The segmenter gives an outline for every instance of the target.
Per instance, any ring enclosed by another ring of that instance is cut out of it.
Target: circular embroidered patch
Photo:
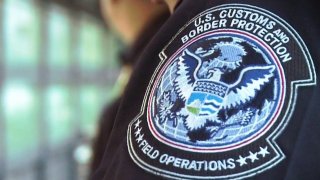
[[[136,164],[147,171],[161,176],[178,179],[218,179],[241,178],[252,176],[271,168],[281,161],[285,156],[274,140],[279,136],[289,122],[294,109],[298,86],[315,85],[315,72],[311,58],[303,42],[295,30],[279,17],[265,10],[252,6],[237,4],[229,4],[209,9],[194,18],[180,30],[159,55],[161,61],[154,73],[148,87],[140,113],[130,124],[128,128],[128,149],[131,157]]]
[[[194,39],[177,51],[177,55],[170,58],[163,67],[155,81],[148,104],[148,121],[152,134],[160,141],[174,147],[189,151],[197,151],[210,152],[230,150],[249,143],[264,134],[272,125],[275,121],[281,108],[284,97],[285,81],[283,73],[279,60],[263,42],[243,32],[232,30],[224,30],[222,31],[212,31]]]

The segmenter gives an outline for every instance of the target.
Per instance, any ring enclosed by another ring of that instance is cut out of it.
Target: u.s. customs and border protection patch
[[[302,40],[292,27],[279,17],[265,10],[252,6],[237,4],[229,4],[209,9],[194,18],[184,27],[177,34],[159,55],[161,61],[153,75],[148,87],[140,113],[130,124],[128,130],[128,148],[131,157],[136,164],[145,170],[160,176],[177,179],[239,179],[257,174],[271,168],[285,158],[280,148],[275,141],[289,122],[294,109],[299,86],[314,85],[316,78],[312,60]]]

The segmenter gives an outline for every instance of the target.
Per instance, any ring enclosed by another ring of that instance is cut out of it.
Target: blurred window
[[[98,119],[99,112],[101,111],[101,104],[102,104],[106,103],[104,102],[106,98],[106,94],[105,92],[109,90],[107,89],[103,90],[103,88],[99,89],[91,85],[92,86],[88,85],[86,86],[82,86],[80,92],[80,105],[81,111],[79,112],[81,117],[82,117],[81,127],[82,131],[89,133],[90,135],[94,135],[94,132],[96,123],[90,119]]]
[[[104,27],[102,22],[84,13],[71,11],[59,5],[49,3],[44,7],[36,0],[3,0],[0,7],[0,23],[2,24],[0,32],[1,44],[4,59],[0,59],[0,79],[4,80],[0,85],[0,105],[4,108],[0,111],[1,123],[5,125],[4,131],[0,133],[0,144],[4,142],[5,147],[0,147],[0,180],[4,169],[1,157],[5,157],[5,161],[8,166],[5,179],[26,180],[26,177],[31,176],[43,177],[39,174],[44,173],[41,163],[50,164],[46,170],[47,178],[61,167],[66,167],[72,169],[75,164],[70,155],[70,150],[84,139],[91,139],[95,133],[96,123],[104,105],[108,104],[114,96],[113,84],[118,73],[117,55],[119,47],[118,41],[112,33]],[[64,168],[63,172],[71,174],[59,173],[59,179],[73,180],[76,176],[74,172],[68,171]],[[62,166],[55,163],[68,163]]]
[[[24,82],[12,80],[5,82],[3,89],[3,97],[4,117],[7,119],[6,124],[6,128],[7,136],[6,134],[7,150],[9,159],[20,158],[19,154],[29,152],[35,148],[38,142],[39,137],[38,130],[38,105],[39,99],[38,99],[36,90],[32,87]]]
[[[103,67],[106,63],[104,51],[106,47],[104,46],[104,42],[105,40],[103,36],[104,35],[102,29],[98,26],[94,24],[94,21],[88,17],[87,16],[83,16],[80,24],[79,39],[78,55],[79,55],[80,64],[82,68],[87,70],[96,69]]]
[[[66,13],[65,10],[60,7],[56,6],[52,6],[48,14],[48,49],[48,58],[50,67],[61,68],[65,68],[69,66],[71,61],[71,53],[72,55],[71,43],[72,37],[70,29],[70,19],[66,18],[68,17],[67,11]]]
[[[74,128],[72,124],[72,116],[73,110],[71,102],[71,93],[68,87],[68,86],[57,85],[53,85],[48,88],[46,95],[47,104],[46,105],[46,109],[47,113],[46,116],[49,122],[48,125],[50,127],[49,132],[49,140],[52,145],[56,145],[67,139],[71,137],[71,135],[76,131],[72,128]]]
[[[6,0],[4,8],[4,36],[5,58],[7,66],[11,67],[24,66],[28,66],[28,67],[36,65],[38,63],[40,51],[39,47],[41,35],[40,34],[40,25],[38,8],[36,6],[31,0]]]

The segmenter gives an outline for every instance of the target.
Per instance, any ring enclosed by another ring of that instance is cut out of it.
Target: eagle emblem
[[[221,130],[237,125],[246,126],[254,115],[259,112],[259,108],[250,105],[257,97],[259,93],[264,87],[272,82],[276,68],[274,64],[260,65],[250,65],[246,66],[242,65],[242,58],[246,53],[242,47],[233,43],[218,43],[220,55],[211,61],[209,66],[202,58],[217,51],[217,48],[205,52],[200,47],[193,53],[186,48],[175,62],[176,76],[173,81],[173,89],[178,97],[176,102],[171,102],[172,97],[170,92],[164,92],[160,104],[165,106],[160,107],[160,115],[158,119],[160,123],[170,120],[174,121],[173,126],[177,125],[177,119],[182,120],[184,125],[187,130],[187,134],[191,142],[204,141],[213,138]],[[237,77],[232,80],[225,80],[227,75],[235,72],[233,71],[238,71]],[[230,121],[232,115],[240,113],[237,118]]]

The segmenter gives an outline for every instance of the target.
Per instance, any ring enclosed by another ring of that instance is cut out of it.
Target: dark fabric
[[[132,161],[129,155],[127,145],[127,133],[128,125],[139,113],[148,84],[156,68],[160,61],[158,55],[164,47],[187,22],[201,12],[209,8],[226,3],[238,3],[254,5],[265,9],[279,16],[291,25],[303,39],[309,51],[314,62],[316,73],[319,77],[320,53],[320,32],[318,10],[317,5],[312,1],[288,1],[274,0],[266,1],[248,0],[244,1],[228,0],[216,0],[212,1],[206,0],[197,1],[193,0],[183,0],[174,13],[156,35],[144,51],[140,58],[120,104],[110,136],[106,146],[102,162],[96,172],[91,178],[93,180],[98,180],[102,179],[106,180],[151,179],[163,179],[160,172],[158,176],[145,171]],[[320,179],[320,95],[319,79],[317,85],[304,87],[299,89],[295,109],[288,125],[276,141],[286,156],[286,158],[273,167],[255,176],[248,178],[251,179],[268,180],[272,179],[277,180],[299,180],[303,179],[314,180]],[[300,66],[296,66],[293,71],[298,71]]]
[[[119,104],[120,104],[120,98],[118,98],[104,109],[98,121],[97,128],[97,133],[94,140],[92,150],[94,151],[92,152],[93,156],[91,162],[91,171],[95,170],[99,165],[103,156],[105,149],[105,145],[108,141],[108,137],[109,137],[113,126],[114,120],[116,116]]]
[[[320,147],[319,143],[320,133],[320,122],[319,124],[320,116],[319,112],[320,108],[320,89],[318,85],[317,88],[312,95],[310,94],[311,99],[308,107],[306,111],[306,115],[303,120],[304,120],[301,126],[294,148],[291,161],[288,164],[287,172],[284,179],[288,180],[309,179],[311,180],[320,178]]]
[[[115,118],[117,113],[118,107],[121,101],[121,97],[119,97],[110,104],[106,106],[102,112],[98,122],[97,129],[97,133],[94,140],[93,147],[93,156],[91,162],[91,173],[98,168],[103,156],[107,142],[111,133]],[[121,65],[125,65],[133,67],[137,61],[139,56],[143,50],[143,49],[165,21],[169,16],[169,12],[164,12],[149,22],[143,30],[135,42],[129,48],[124,50],[120,55],[120,59]]]

